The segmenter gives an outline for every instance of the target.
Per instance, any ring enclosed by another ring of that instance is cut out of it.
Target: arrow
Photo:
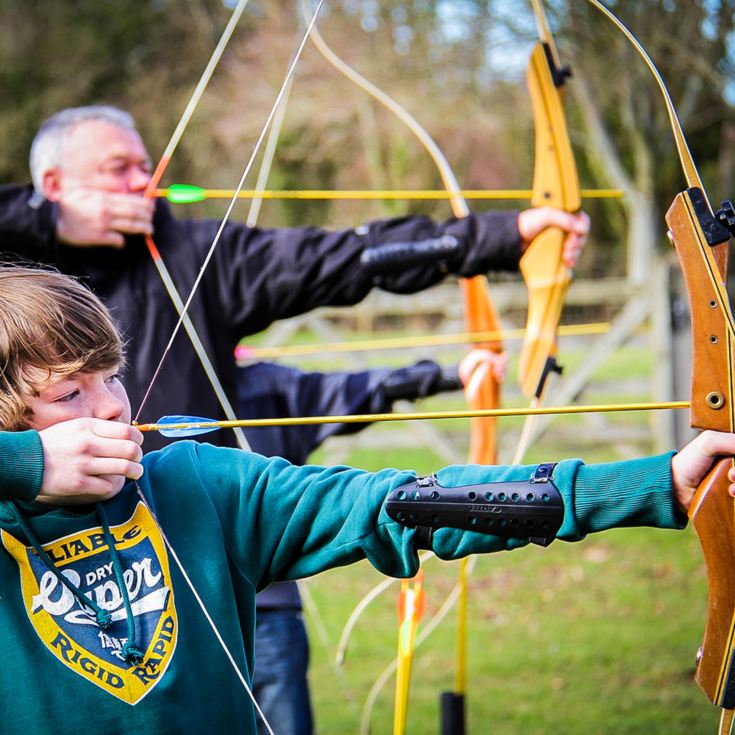
[[[154,189],[147,195],[166,198],[172,204],[191,204],[210,199],[264,199],[279,200],[283,199],[304,200],[440,200],[450,199],[454,192],[450,193],[445,190],[326,190],[269,190],[243,189],[238,192],[228,189],[211,189],[189,184],[171,184],[168,188]],[[467,199],[484,200],[531,199],[533,191],[525,189],[472,189],[455,192]],[[608,198],[624,198],[624,191],[617,189],[586,189],[581,192],[583,198],[595,199]]]
[[[624,412],[676,409],[690,409],[690,401],[669,401],[620,404],[604,404],[496,409],[370,414],[254,419],[218,420],[194,416],[172,415],[161,417],[156,423],[134,424],[141,432],[159,431],[163,436],[171,438],[181,438],[203,434],[222,428],[311,425],[333,423],[365,423],[414,420],[434,420],[468,418],[495,418],[516,416]]]
[[[507,340],[522,340],[526,333],[526,329],[507,329],[492,331],[466,332],[454,334],[436,335],[359,340],[314,344],[265,347],[253,347],[246,345],[239,345],[235,350],[235,358],[239,361],[270,359],[288,356],[300,356],[313,354],[340,353],[395,349],[440,345],[479,343],[500,339]],[[561,326],[558,331],[559,336],[583,336],[607,333],[611,325],[606,322],[585,324]]]

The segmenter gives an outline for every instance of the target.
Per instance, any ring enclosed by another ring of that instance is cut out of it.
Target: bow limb
[[[576,166],[567,130],[562,99],[562,87],[568,73],[556,65],[553,52],[547,42],[539,42],[533,50],[527,72],[527,78],[534,118],[536,156],[531,204],[535,207],[549,206],[569,212],[577,212],[582,205]],[[528,396],[541,397],[549,371],[555,371],[556,331],[565,295],[572,275],[562,258],[565,234],[559,227],[549,227],[532,241],[520,261],[521,272],[529,290],[529,304],[526,334],[520,357],[519,375],[522,391]]]
[[[670,238],[679,258],[689,299],[692,327],[691,425],[695,428],[731,432],[735,431],[735,323],[725,287],[727,264],[727,243],[735,228],[735,212],[727,201],[717,213],[713,212],[687,144],[675,109],[663,79],[642,45],[614,14],[595,0],[587,0],[614,23],[636,49],[651,71],[663,95],[688,188],[676,196],[666,216]],[[729,495],[727,473],[733,465],[733,459],[720,459],[697,489],[688,512],[702,547],[708,576],[708,606],[703,643],[698,653],[695,679],[712,703],[723,708],[719,729],[720,734],[731,732],[735,707],[735,547],[735,502]]]
[[[157,165],[145,191],[145,196],[153,196],[156,189],[173,155],[231,37],[249,0],[239,0],[185,109]],[[199,359],[225,416],[232,421],[237,417],[222,386],[207,352],[188,314],[184,313],[183,301],[152,237],[148,234],[145,238],[146,245],[157,271]],[[244,451],[251,449],[241,428],[233,428],[237,442]],[[147,397],[148,393],[139,407],[138,415]]]
[[[422,125],[402,106],[391,97],[342,60],[328,45],[317,29],[311,34],[311,40],[325,59],[342,74],[398,117],[411,131],[432,159],[441,177],[443,185],[450,196],[449,200],[455,217],[462,218],[468,216],[470,211],[453,170],[439,147]],[[500,323],[488,293],[487,280],[483,275],[468,279],[460,279],[465,309],[466,331],[500,331]],[[491,418],[472,419],[469,458],[469,462],[491,464],[497,461],[496,421]],[[466,394],[469,406],[474,409],[498,407],[500,400],[499,386],[491,371],[487,371],[486,375],[474,385],[471,393]],[[498,340],[477,345],[496,352],[502,352],[502,343]],[[306,0],[302,1],[303,12],[308,13]]]
[[[453,170],[440,148],[426,130],[404,107],[342,60],[327,44],[317,29],[311,35],[312,41],[325,59],[337,70],[394,114],[408,127],[433,160],[448,194],[453,213],[458,218],[468,217],[470,211]],[[482,275],[469,279],[459,279],[463,296],[466,332],[500,332],[500,322],[489,295],[487,279]],[[493,418],[472,418],[470,434],[469,463],[492,464],[497,463],[497,420]],[[500,387],[492,371],[481,367],[482,372],[469,382],[465,390],[466,401],[472,410],[498,407],[500,400]],[[373,703],[385,680],[381,677],[375,684],[366,703],[363,719],[363,728],[368,726]],[[462,566],[458,585],[461,597],[466,605],[467,587],[467,577],[471,567]],[[462,633],[464,628],[459,625],[457,661],[465,661],[464,653],[459,651],[467,645]],[[480,344],[476,346],[499,353],[504,349],[500,340]],[[396,698],[395,717],[399,717],[400,700]],[[308,11],[307,0],[302,0],[302,8],[306,17]],[[458,672],[457,681],[464,681],[464,672]]]
[[[421,568],[413,580],[402,580],[398,604],[399,622],[395,701],[393,735],[404,735],[408,708],[408,698],[411,669],[418,626],[425,608],[426,596],[423,587],[423,572]]]
[[[540,39],[532,51],[527,70],[527,81],[532,106],[535,134],[535,158],[533,188],[531,203],[534,207],[549,206],[572,213],[581,209],[581,195],[576,165],[567,129],[563,103],[563,86],[571,71],[561,66],[540,0],[532,0],[533,11],[537,21]],[[529,245],[520,262],[520,269],[528,291],[528,310],[526,331],[519,362],[519,380],[522,392],[532,400],[532,405],[539,405],[547,387],[550,373],[562,371],[556,360],[558,326],[565,296],[573,274],[563,261],[565,234],[559,227],[549,227],[539,234]],[[512,464],[520,463],[530,441],[535,421],[529,417],[525,422]]]
[[[195,295],[204,273],[213,255],[223,230],[229,218],[267,132],[286,93],[301,54],[315,25],[317,16],[324,0],[320,0],[317,8],[289,65],[284,81],[258,138],[222,221],[185,303],[176,305],[179,313],[179,320],[176,325],[151,380],[138,413],[139,415],[146,398],[152,389],[179,330],[188,320],[188,309]],[[235,658],[229,649],[207,607],[167,538],[162,527],[158,524],[165,545],[195,597],[203,614],[209,623],[243,688],[247,694],[268,732],[273,735],[273,731],[254,696],[246,676],[242,672]],[[169,154],[165,154],[151,182],[150,190],[154,189],[168,164]],[[189,105],[172,139],[174,148],[183,133],[184,119],[194,113]],[[248,0],[240,0],[237,11],[241,12]],[[138,492],[144,504],[151,510],[139,487]],[[148,247],[156,249],[152,239]],[[215,55],[223,50],[218,46]],[[234,23],[231,18],[230,31]]]

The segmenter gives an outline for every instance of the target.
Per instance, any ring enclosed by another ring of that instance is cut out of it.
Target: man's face
[[[77,124],[67,135],[62,144],[59,167],[55,170],[56,180],[55,185],[60,193],[79,187],[84,187],[125,194],[143,193],[151,178],[151,162],[142,140],[137,132],[119,127],[103,121],[91,120]]]
[[[64,375],[53,374],[48,378],[42,371],[33,369],[28,376],[37,392],[29,398],[28,405],[32,414],[28,427],[39,431],[62,421],[79,418],[94,418],[129,423],[131,418],[130,404],[125,390],[118,378],[117,369],[95,372],[81,372]]]

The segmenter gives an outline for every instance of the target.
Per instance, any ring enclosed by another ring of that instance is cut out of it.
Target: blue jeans
[[[257,610],[254,648],[255,658],[253,693],[276,735],[313,735],[313,724],[307,677],[309,655],[307,635],[301,612],[294,610],[261,610]],[[261,719],[256,715],[259,735],[267,735],[267,731]]]

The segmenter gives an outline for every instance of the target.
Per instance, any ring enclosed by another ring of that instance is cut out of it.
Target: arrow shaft
[[[235,194],[237,199],[300,200],[443,200],[451,198],[454,193],[443,190],[330,190],[271,190],[243,189],[238,192],[228,189],[200,189],[197,198],[190,201],[176,198],[173,191],[168,188],[154,190],[150,195],[160,197],[173,198],[175,203],[183,204],[206,199],[232,199]],[[527,189],[473,189],[456,192],[466,199],[483,200],[531,199],[532,191]],[[610,198],[624,198],[624,191],[617,189],[586,189],[581,192],[583,198],[593,199]]]
[[[181,429],[202,429],[271,426],[283,426],[337,423],[367,423],[414,420],[433,420],[467,418],[482,418],[539,415],[554,415],[680,409],[688,409],[690,405],[689,401],[672,401],[656,403],[650,402],[620,404],[605,404],[495,409],[397,413],[300,417],[260,419],[246,419],[215,421],[208,420],[176,423],[150,423],[136,425],[142,432]]]

